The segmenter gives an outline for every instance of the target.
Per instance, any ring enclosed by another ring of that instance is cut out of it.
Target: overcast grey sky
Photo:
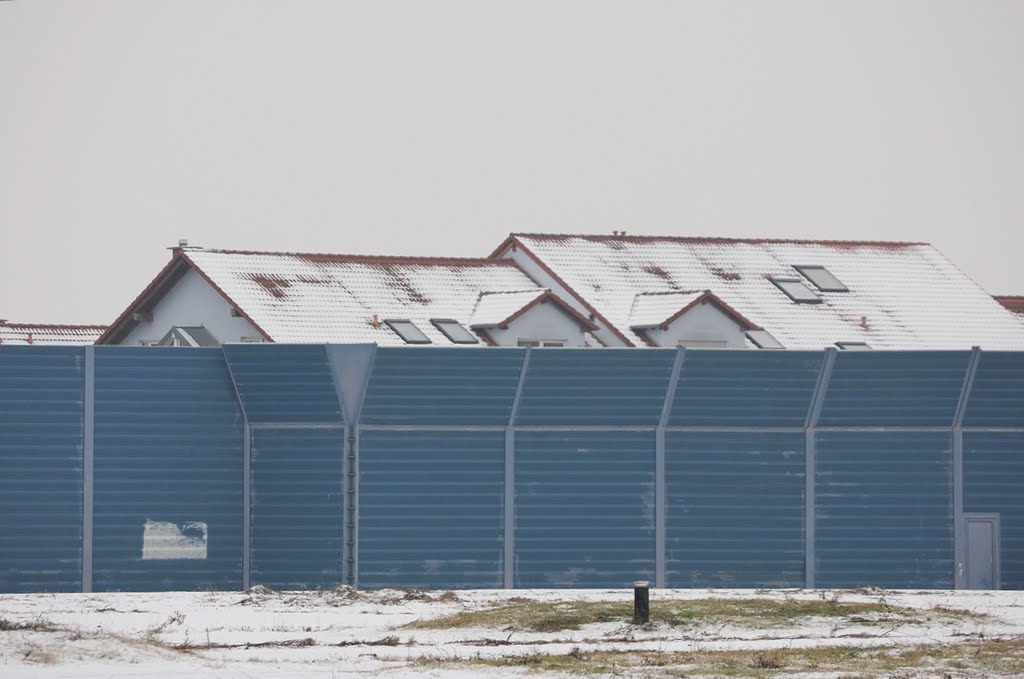
[[[0,318],[46,322],[110,322],[161,269],[178,237],[209,247],[362,253],[486,255],[511,231],[542,231],[863,239],[925,240],[933,243],[991,293],[1024,293],[1024,1],[706,2],[485,2],[375,2],[218,0],[14,0],[0,3]]]

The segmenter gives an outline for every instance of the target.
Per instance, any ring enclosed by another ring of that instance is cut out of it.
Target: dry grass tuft
[[[651,621],[677,627],[693,627],[704,625],[734,624],[754,628],[789,626],[802,619],[824,617],[859,623],[911,623],[929,615],[958,619],[982,617],[959,609],[933,609],[927,612],[880,602],[845,602],[833,599],[804,600],[788,598],[780,600],[765,598],[740,599],[706,598],[705,599],[658,601],[652,602]],[[628,623],[632,616],[631,602],[585,601],[543,602],[532,600],[509,600],[500,606],[476,611],[463,611],[431,619],[416,621],[405,626],[411,629],[496,628],[508,631],[549,632],[578,629],[589,624],[609,622]]]

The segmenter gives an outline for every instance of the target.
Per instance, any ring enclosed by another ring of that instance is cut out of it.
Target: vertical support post
[[[86,346],[85,351],[84,398],[83,465],[82,566],[82,591],[86,593],[92,592],[94,531],[94,454],[95,422],[95,346]]]
[[[685,355],[685,348],[679,347],[676,352],[656,432],[655,471],[655,586],[659,588],[667,588],[667,556],[666,552],[667,520],[666,444],[666,427],[670,416]]]
[[[243,427],[243,488],[242,509],[243,513],[242,558],[242,584],[243,590],[248,590],[251,585],[251,556],[252,552],[251,537],[252,533],[251,526],[252,509],[251,498],[252,492],[251,483],[252,479],[251,448],[252,430],[247,420]]]
[[[504,470],[503,527],[503,588],[508,589],[514,588],[514,560],[515,506],[515,432],[514,428],[531,355],[531,348],[526,348],[507,425],[505,431]]]
[[[344,345],[330,344],[325,347],[326,355],[344,424],[344,438],[341,471],[341,489],[343,501],[342,532],[342,563],[343,581],[353,587],[357,587],[358,551],[358,468],[359,441],[358,425],[377,354],[376,344],[354,345]]]
[[[347,464],[346,476],[348,484],[348,496],[350,500],[348,515],[349,551],[348,557],[350,585],[354,588],[358,588],[359,522],[359,488],[358,479],[359,467],[360,431],[358,425],[353,425],[352,429],[353,433],[349,446],[349,454]]]
[[[964,381],[953,420],[952,439],[952,462],[954,545],[954,588],[959,589],[965,588],[966,539],[966,528],[964,520],[964,472],[963,425],[966,409],[981,356],[980,347],[973,347],[966,371]]]
[[[816,585],[816,491],[817,445],[816,430],[830,382],[837,354],[836,348],[827,348],[825,354],[821,370],[813,394],[810,407],[805,422],[805,514],[804,518],[805,552],[805,589],[814,589]]]
[[[634,583],[634,601],[633,624],[645,624],[649,622],[650,618],[649,583],[646,581],[638,581]]]

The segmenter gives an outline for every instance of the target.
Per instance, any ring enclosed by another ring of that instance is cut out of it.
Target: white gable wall
[[[673,347],[678,345],[680,341],[715,342],[725,342],[725,348],[746,348],[746,342],[744,328],[713,304],[704,302],[694,307],[678,318],[666,329],[654,328],[646,331],[647,336],[659,347]]]
[[[527,275],[541,286],[550,290],[586,318],[590,318],[591,312],[569,291],[562,286],[553,278],[531,257],[518,248],[514,251],[511,247],[503,254],[504,258],[513,260]],[[623,341],[606,327],[598,317],[591,319],[599,328],[592,333],[605,347],[621,347],[626,346]]]
[[[197,273],[190,269],[152,309],[153,320],[139,323],[119,344],[128,346],[139,345],[141,341],[158,341],[174,326],[204,326],[221,342],[238,342],[245,338],[262,336],[245,318],[231,316],[231,305]]]
[[[533,306],[512,322],[507,329],[487,328],[487,334],[500,346],[517,346],[519,340],[557,340],[564,341],[566,347],[585,347],[585,331],[580,324],[556,304],[545,301]]]

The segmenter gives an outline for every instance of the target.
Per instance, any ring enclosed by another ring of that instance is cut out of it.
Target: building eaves
[[[628,347],[635,347],[635,343],[613,324],[606,319],[587,299],[580,294],[520,240],[518,236],[523,234],[511,234],[500,246],[493,251],[489,257],[500,261],[509,249],[517,248],[533,260],[535,264],[571,295],[580,302],[595,319],[601,321],[605,328],[619,339]]]

